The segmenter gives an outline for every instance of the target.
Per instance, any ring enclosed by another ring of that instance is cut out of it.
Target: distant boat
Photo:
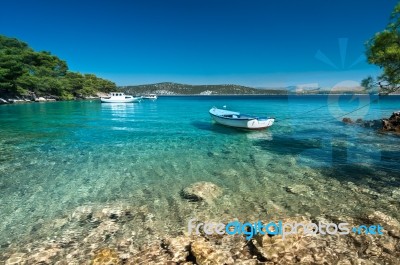
[[[273,118],[262,117],[258,117],[250,115],[242,114],[238,112],[230,111],[213,107],[209,112],[214,121],[220,124],[232,127],[248,129],[254,130],[258,130],[265,129],[273,125],[275,119]]]
[[[142,96],[143,100],[144,99],[156,100],[157,99],[157,95],[155,94],[150,94]]]
[[[130,95],[125,95],[124,93],[118,92],[113,92],[108,95],[110,96],[105,97],[101,97],[100,99],[102,103],[127,103],[140,102],[141,98],[139,97],[134,97]]]

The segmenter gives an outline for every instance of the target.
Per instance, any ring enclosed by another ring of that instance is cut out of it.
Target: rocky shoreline
[[[382,120],[383,124],[383,130],[386,131],[393,131],[397,133],[400,133],[400,111],[396,112],[394,112],[389,119],[384,119]]]
[[[120,232],[133,215],[138,214],[146,216],[145,212],[133,212],[127,208],[105,208],[99,212],[93,212],[90,207],[79,207],[70,218],[54,220],[53,227],[63,227],[64,231],[61,235],[41,241],[31,242],[21,248],[11,245],[3,256],[3,261],[6,265],[29,264],[91,264],[95,265],[118,264],[234,264],[364,264],[396,264],[400,258],[400,225],[397,220],[381,212],[377,211],[365,217],[362,221],[372,224],[380,223],[386,229],[383,236],[349,234],[344,236],[322,235],[290,235],[284,239],[280,236],[257,236],[249,241],[242,235],[189,235],[183,232],[179,235],[153,235],[153,239],[139,245],[134,242],[139,235]],[[283,222],[298,222],[307,223],[312,222],[311,218],[301,216],[284,219]],[[83,232],[79,229],[79,225],[92,224],[92,228]],[[326,222],[337,221],[321,216],[315,219]],[[150,230],[150,224],[142,223],[145,229]],[[339,218],[348,221],[352,219],[344,216]]]
[[[21,97],[5,98],[0,98],[0,105],[10,104],[19,103],[23,103],[42,102],[48,102],[61,101],[58,97],[54,96],[48,96],[46,97],[27,97],[19,98]],[[73,100],[82,100],[99,99],[99,97],[97,96],[89,96],[87,97],[76,98]]]
[[[342,122],[346,124],[351,124],[360,126],[366,128],[370,128],[383,132],[393,132],[399,135],[400,131],[400,111],[396,111],[398,112],[393,112],[391,116],[389,118],[380,120],[366,120],[358,119],[354,121],[350,118],[346,117],[342,119]]]
[[[85,205],[77,208],[65,216],[42,224],[38,229],[50,229],[54,231],[52,235],[26,242],[22,245],[12,243],[1,247],[0,263],[8,265],[27,264],[54,264],[58,265],[85,264],[101,265],[120,264],[184,264],[188,265],[223,264],[366,264],[397,264],[400,259],[400,223],[389,215],[380,211],[371,211],[356,219],[348,216],[292,216],[279,219],[285,222],[298,222],[305,223],[316,222],[333,223],[348,222],[350,226],[380,224],[384,229],[384,235],[371,235],[351,233],[347,235],[305,235],[301,233],[296,235],[282,236],[257,235],[248,241],[244,235],[189,234],[184,226],[180,232],[172,234],[160,227],[150,210],[145,206],[134,208],[127,205],[114,203],[113,205],[103,206]],[[197,182],[181,190],[181,198],[207,210],[223,192],[221,188],[211,182]],[[289,193],[298,194],[304,192],[305,188],[287,187]],[[134,230],[128,229],[128,225],[133,222],[138,224]],[[233,221],[227,216],[220,216],[220,221]],[[245,220],[253,223],[259,220]],[[165,226],[166,220],[161,220]],[[182,224],[187,224],[187,219]]]
[[[49,94],[43,95],[38,95],[33,92],[29,92],[29,94],[23,96],[5,92],[6,91],[0,90],[0,105],[10,104],[17,103],[23,103],[42,102],[46,102],[61,101],[65,100],[58,96]],[[86,96],[79,96],[72,99],[73,100],[97,99],[101,97],[106,95],[106,93],[99,92],[94,95]]]

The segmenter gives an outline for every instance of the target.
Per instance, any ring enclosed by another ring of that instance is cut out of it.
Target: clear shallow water
[[[147,218],[132,221],[125,229],[134,230],[149,218],[159,225],[157,232],[172,234],[186,229],[188,218],[195,216],[202,220],[239,218],[245,220],[263,219],[269,212],[274,215],[345,216],[358,217],[370,211],[380,210],[400,219],[399,199],[392,196],[400,186],[400,137],[377,133],[373,130],[342,124],[340,116],[378,98],[365,96],[314,96],[222,97],[162,97],[154,102],[149,101],[136,104],[101,104],[96,101],[62,102],[0,106],[0,245],[17,244],[56,234],[63,229],[48,226],[51,220],[69,216],[78,206],[89,205],[102,208],[106,205],[128,205],[137,209],[147,208]],[[268,131],[245,132],[213,124],[208,114],[210,107],[225,105],[230,109],[254,114],[275,116],[278,120]],[[204,207],[186,201],[179,196],[181,189],[197,181],[210,181],[223,188],[223,195],[215,204]],[[346,116],[354,118],[377,119],[390,116],[393,111],[400,109],[400,97],[385,97],[365,108]],[[296,194],[287,191],[296,187],[304,190]],[[307,112],[317,108],[321,108],[314,112]]]

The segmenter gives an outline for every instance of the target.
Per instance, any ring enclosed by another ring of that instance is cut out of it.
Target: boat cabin
[[[110,96],[114,97],[118,97],[125,96],[125,94],[121,92],[112,92],[111,91]]]

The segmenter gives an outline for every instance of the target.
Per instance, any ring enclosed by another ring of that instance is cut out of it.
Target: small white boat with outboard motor
[[[143,99],[156,100],[158,98],[156,94],[146,94],[148,95],[143,95],[142,97]]]
[[[142,98],[138,97],[134,97],[130,95],[125,95],[124,93],[120,92],[112,92],[106,97],[101,97],[100,99],[102,103],[127,103],[140,102]]]
[[[251,115],[243,114],[239,112],[231,111],[223,109],[219,109],[214,107],[209,110],[209,112],[214,121],[220,124],[227,126],[246,129],[254,130],[258,130],[265,129],[273,125],[275,118],[265,117],[259,117]]]

